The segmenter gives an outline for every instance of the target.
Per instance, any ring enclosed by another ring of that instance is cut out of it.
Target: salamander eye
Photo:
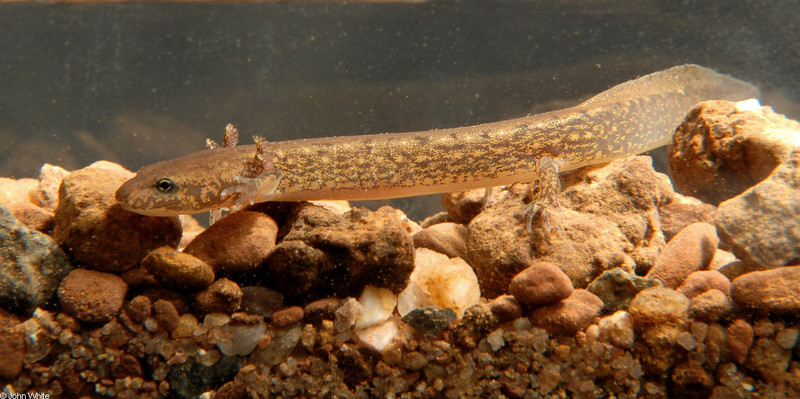
[[[155,187],[158,191],[163,193],[167,193],[177,188],[177,186],[174,181],[168,178],[162,178],[156,182]]]

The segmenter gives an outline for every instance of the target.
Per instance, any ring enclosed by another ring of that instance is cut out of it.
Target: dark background
[[[235,122],[244,138],[257,134],[275,140],[307,137],[421,130],[491,121],[568,106],[628,79],[679,64],[697,63],[760,85],[764,104],[797,119],[800,115],[800,6],[796,1],[676,1],[475,1],[376,4],[358,3],[100,3],[74,4],[0,3],[0,177],[35,177],[44,161],[74,170],[100,159],[114,160],[133,170],[145,164],[202,149],[205,137],[221,138],[225,123]],[[400,205],[418,218],[431,213],[436,197]]]

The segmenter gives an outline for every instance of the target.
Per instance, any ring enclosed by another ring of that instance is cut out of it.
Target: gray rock
[[[0,205],[0,261],[0,307],[18,313],[29,314],[38,307],[42,306],[53,297],[60,281],[73,269],[66,255],[52,238],[35,230],[29,229],[17,220],[6,207]]]
[[[731,247],[736,257],[749,264],[769,268],[800,264],[800,187],[800,150],[791,154],[790,160],[775,169],[770,177],[736,197],[722,203],[714,219],[720,239]]]
[[[457,316],[454,310],[449,308],[426,307],[424,308],[418,308],[411,311],[401,318],[402,321],[410,325],[429,338],[434,338],[447,328],[450,324],[456,320]]]
[[[626,309],[634,297],[641,291],[647,288],[654,287],[659,287],[663,284],[656,279],[641,277],[634,274],[625,272],[620,268],[615,268],[604,272],[591,283],[587,288],[588,291],[598,296],[604,303],[603,313],[609,313]]]
[[[166,379],[170,385],[170,389],[172,394],[179,398],[197,398],[204,392],[221,387],[226,382],[232,380],[238,371],[245,363],[243,358],[238,356],[224,356],[212,366],[205,366],[198,362],[192,358],[188,361],[182,364],[173,365]]]

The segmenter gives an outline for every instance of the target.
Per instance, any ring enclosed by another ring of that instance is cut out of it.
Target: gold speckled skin
[[[271,143],[274,165],[284,173],[272,199],[280,201],[335,199],[378,199],[446,192],[536,180],[537,160],[546,156],[562,160],[561,171],[568,170],[646,151],[667,144],[674,130],[693,105],[704,100],[715,99],[736,101],[759,96],[758,89],[749,84],[696,65],[684,65],[641,77],[614,87],[574,107],[515,119],[473,126],[418,132],[322,138]],[[204,151],[146,167],[118,190],[117,199],[124,207],[136,212],[163,215],[194,213],[231,205],[237,199],[235,194],[220,199],[220,191],[235,184],[235,176],[253,176],[246,165],[255,155],[255,145]],[[164,178],[172,179],[179,187],[175,192],[163,193],[155,190],[155,182]]]

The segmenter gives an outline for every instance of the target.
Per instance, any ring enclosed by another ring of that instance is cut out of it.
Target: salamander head
[[[236,197],[230,195],[224,196],[220,193],[226,188],[220,180],[219,173],[215,173],[209,162],[198,155],[208,155],[207,151],[147,166],[141,169],[136,176],[123,184],[117,191],[115,197],[120,206],[129,211],[150,216],[172,216],[182,214],[192,214],[229,206]]]

